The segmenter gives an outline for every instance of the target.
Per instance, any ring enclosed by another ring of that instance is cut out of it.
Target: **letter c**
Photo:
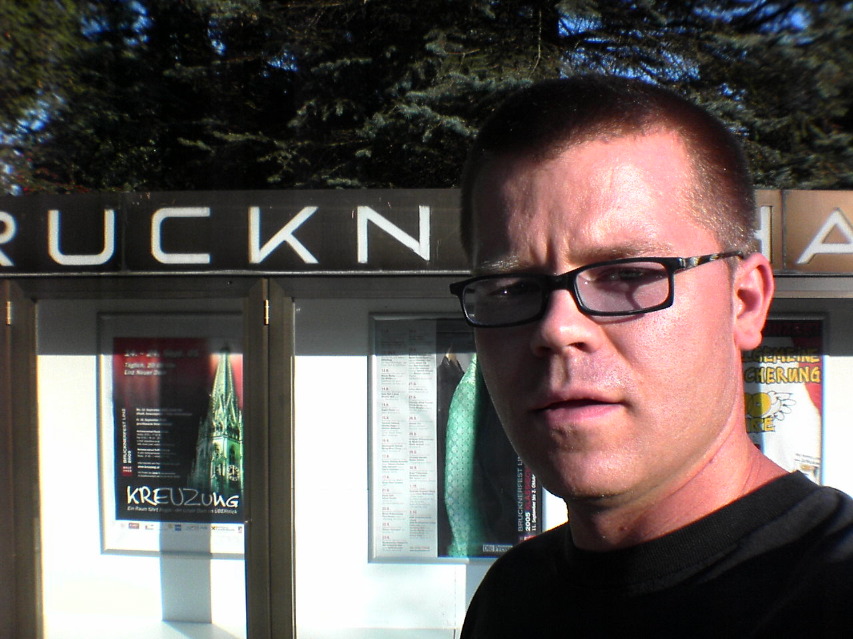
[[[210,217],[210,209],[206,207],[168,207],[157,210],[152,217],[151,232],[151,250],[153,257],[163,264],[209,264],[211,260],[210,253],[166,253],[162,247],[162,226],[167,218],[199,218]]]

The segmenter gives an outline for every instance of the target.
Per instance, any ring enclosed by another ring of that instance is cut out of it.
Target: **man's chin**
[[[575,478],[571,479],[561,478],[551,479],[540,479],[543,486],[550,492],[564,501],[569,505],[576,504],[591,507],[606,508],[617,504],[619,500],[625,496],[628,491],[613,483],[597,481],[582,481]]]

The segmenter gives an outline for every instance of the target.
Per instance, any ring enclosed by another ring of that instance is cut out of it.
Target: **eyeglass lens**
[[[654,307],[664,303],[669,295],[669,277],[666,267],[659,263],[639,261],[588,268],[579,273],[576,282],[576,290],[581,304],[591,311],[606,312],[623,312],[636,311]]]
[[[634,261],[598,266],[591,266],[576,273],[575,291],[580,305],[587,311],[605,313],[631,313],[658,306],[666,302],[670,295],[670,281],[667,268],[658,262]],[[534,318],[545,309],[552,287],[547,276],[499,276],[478,280],[467,285],[463,294],[463,303],[469,317],[473,322],[486,325],[515,323]],[[570,282],[562,282],[557,287],[571,286]]]
[[[516,322],[539,314],[548,296],[544,281],[531,277],[510,276],[484,279],[473,283],[465,288],[463,296],[463,304],[469,318],[475,323],[490,324],[502,324]]]

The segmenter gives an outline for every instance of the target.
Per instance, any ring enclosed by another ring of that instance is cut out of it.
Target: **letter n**
[[[419,239],[413,238],[370,207],[360,205],[357,209],[357,223],[358,263],[363,264],[368,263],[368,222],[372,222],[395,239],[418,255],[426,261],[430,260],[430,208],[426,206],[419,206]]]

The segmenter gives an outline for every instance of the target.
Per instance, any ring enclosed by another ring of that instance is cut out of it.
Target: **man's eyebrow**
[[[662,257],[673,256],[676,252],[673,246],[668,243],[646,241],[639,239],[635,242],[606,246],[594,247],[580,255],[583,259],[575,267],[584,266],[588,264],[617,259],[636,257]],[[502,258],[483,261],[473,267],[472,272],[476,275],[487,275],[527,271],[531,270],[531,265],[523,261],[516,256],[507,256]]]
[[[503,258],[483,261],[475,265],[471,272],[476,275],[485,275],[506,273],[513,272],[517,272],[526,268],[523,264],[521,260],[514,256],[511,256]]]
[[[590,259],[586,261],[604,261],[614,259],[637,257],[662,257],[675,255],[675,249],[670,243],[655,241],[649,241],[639,238],[639,240],[617,245],[605,246],[591,250],[583,256]]]

